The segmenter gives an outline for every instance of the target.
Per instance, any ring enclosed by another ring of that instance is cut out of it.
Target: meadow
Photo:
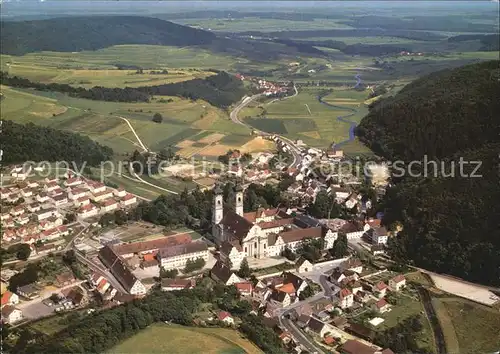
[[[368,91],[360,91],[337,89],[333,88],[331,94],[327,96],[329,101],[337,107],[326,106],[318,101],[319,92],[325,88],[305,87],[300,89],[298,95],[284,100],[279,100],[271,103],[254,106],[244,110],[241,114],[245,121],[260,130],[284,135],[292,139],[299,139],[312,146],[325,148],[334,142],[337,143],[347,140],[349,136],[349,124],[338,120],[338,116],[344,116],[354,113],[349,119],[358,123],[367,111],[363,103],[368,96]],[[355,148],[358,142],[353,142],[350,147]]]
[[[151,353],[190,354],[202,353],[217,354],[247,354],[262,353],[262,351],[252,343],[243,337],[235,330],[220,328],[206,328],[184,327],[175,325],[153,324],[132,337],[111,349],[108,353]]]
[[[493,352],[500,347],[500,312],[498,308],[493,308],[478,304],[464,299],[453,297],[449,298],[443,297],[435,297],[432,301],[444,333],[448,352],[473,353],[484,353]]]

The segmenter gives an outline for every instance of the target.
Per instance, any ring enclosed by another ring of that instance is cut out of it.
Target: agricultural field
[[[245,339],[235,330],[219,328],[206,328],[184,327],[172,325],[158,324],[154,324],[143,330],[137,334],[111,349],[108,353],[127,353],[136,352],[139,348],[142,353],[193,354],[198,353],[227,354],[262,353],[262,351],[249,341]]]
[[[328,97],[329,102],[333,102],[334,107],[323,104],[318,101],[318,95],[320,90],[316,88],[304,87],[299,90],[299,94],[295,97],[284,100],[279,100],[272,103],[254,107],[243,111],[241,116],[250,116],[244,120],[255,128],[265,131],[285,135],[292,139],[301,139],[308,145],[325,148],[333,142],[339,143],[348,139],[350,124],[338,120],[339,116],[343,117],[353,114],[347,119],[358,123],[367,111],[363,103],[368,96],[368,91],[361,91],[335,89]],[[257,116],[250,115],[257,112]]]
[[[5,60],[2,55],[1,62],[1,69],[13,76],[18,76],[30,79],[30,80],[47,84],[52,83],[67,84],[80,87],[89,88],[96,86],[113,87],[133,87],[158,85],[190,80],[198,78],[204,78],[214,74],[213,72],[195,69],[187,69],[182,70],[161,68],[154,71],[148,70],[143,70],[143,73],[138,73],[137,70],[122,70],[115,68],[96,69],[92,68],[70,69],[62,69],[55,66],[50,67],[33,63],[28,60],[23,60],[24,57],[9,57]],[[163,70],[167,70],[169,74],[159,74]]]
[[[444,333],[447,347],[447,352],[472,353],[483,353],[494,352],[500,348],[500,312],[498,308],[493,308],[482,305],[460,298],[447,298],[440,297],[431,299]]]
[[[29,69],[30,66],[47,67],[46,75],[50,77],[54,72],[54,68],[59,69],[116,69],[116,65],[128,65],[140,67],[146,69],[157,69],[161,68],[170,69],[186,68],[207,69],[211,68],[225,69],[238,61],[233,57],[216,54],[206,50],[197,48],[148,45],[119,45],[93,51],[69,52],[44,52],[32,53],[21,56],[1,55],[2,70],[5,70],[5,66],[11,62]]]
[[[321,19],[316,19],[312,21],[298,21],[278,19],[268,19],[256,17],[246,17],[244,18],[199,19],[180,19],[173,21],[181,24],[202,29],[225,32],[226,31],[234,32],[255,31],[269,32],[276,31],[299,30],[330,29],[335,28],[349,29],[353,28],[339,20]]]

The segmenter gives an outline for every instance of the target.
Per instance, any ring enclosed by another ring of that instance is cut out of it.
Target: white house
[[[306,259],[302,257],[300,257],[296,263],[296,271],[299,273],[304,273],[312,271],[313,267],[313,264]]]
[[[229,313],[225,311],[220,311],[222,312],[219,312],[217,317],[219,321],[220,321],[227,325],[232,325],[234,324],[234,320],[230,313]]]
[[[201,258],[206,262],[208,261],[208,248],[205,242],[200,241],[198,242],[193,242],[171,246],[161,249],[158,253],[159,258],[161,267],[166,270],[177,269],[182,269],[185,267],[188,260],[195,260]]]
[[[118,203],[117,201],[111,198],[103,201],[101,207],[101,212],[104,213],[112,211],[118,209],[119,204]]]
[[[354,297],[352,293],[349,289],[345,288],[344,288],[340,290],[339,297],[339,306],[343,309],[348,308],[352,306],[354,301]]]
[[[55,216],[57,212],[56,209],[43,209],[45,210],[40,210],[40,211],[36,213],[37,219],[39,221],[46,219],[52,216]]]
[[[94,205],[92,204],[88,204],[83,206],[78,210],[77,215],[82,218],[86,218],[98,215],[99,209]]]
[[[137,199],[135,195],[130,194],[126,194],[121,200],[121,205],[124,207],[130,206],[131,205],[137,203]]]
[[[390,311],[390,306],[386,301],[384,298],[381,299],[375,303],[373,305],[374,310],[378,311],[380,313],[384,313]]]
[[[222,262],[218,261],[213,267],[210,272],[210,275],[212,279],[222,282],[225,285],[229,286],[243,281],[242,280],[224,264]]]
[[[121,198],[126,196],[127,194],[126,190],[125,189],[120,187],[120,188],[113,190],[113,194],[116,196]]]
[[[405,286],[406,286],[406,281],[405,277],[401,274],[400,274],[389,280],[389,285],[394,291],[398,291]]]
[[[9,305],[15,305],[19,303],[19,299],[18,295],[9,291],[5,291],[3,295],[2,293],[1,300],[1,307]]]
[[[112,191],[110,190],[105,189],[105,190],[101,192],[93,193],[92,199],[97,202],[111,198],[113,195]]]
[[[6,305],[1,309],[2,319],[3,322],[8,324],[12,324],[18,322],[23,319],[23,315],[21,310],[11,305]]]

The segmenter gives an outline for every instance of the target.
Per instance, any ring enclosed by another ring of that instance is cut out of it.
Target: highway
[[[263,97],[263,94],[257,94],[250,97],[246,97],[232,110],[230,114],[230,118],[234,123],[246,126],[256,132],[261,136],[266,137],[276,136],[285,143],[286,143],[293,157],[293,162],[288,166],[291,168],[297,168],[301,164],[302,160],[302,156],[300,150],[291,139],[272,133],[262,131],[255,128],[239,120],[238,116],[241,110],[260,97]],[[297,95],[298,91],[294,86],[296,92],[292,97]]]

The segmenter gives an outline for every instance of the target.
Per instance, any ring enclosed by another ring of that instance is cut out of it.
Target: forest
[[[246,91],[241,81],[233,76],[221,71],[215,75],[202,79],[195,79],[176,83],[154,86],[147,86],[135,88],[126,87],[124,88],[109,88],[98,86],[88,89],[81,87],[74,87],[67,84],[60,84],[54,83],[46,84],[33,82],[28,79],[9,75],[5,72],[0,72],[0,82],[5,85],[18,88],[29,88],[41,91],[49,91],[65,93],[73,97],[95,100],[121,102],[149,102],[151,95],[157,95],[178,96],[193,100],[202,99],[217,107],[224,108],[240,100]]]
[[[41,126],[30,123],[24,125],[12,122],[7,120],[2,122],[2,148],[3,152],[2,163],[6,165],[10,164],[21,163],[27,161],[47,161],[51,162],[60,161],[74,162],[78,165],[85,163],[89,166],[97,166],[103,161],[111,159],[113,152],[111,148],[101,145],[87,137],[74,133]]]
[[[95,50],[121,44],[140,44],[184,46],[206,44],[211,42],[216,36],[209,32],[150,17],[128,16],[82,16],[42,20],[13,22],[9,21],[1,21],[1,28],[0,49],[1,54],[21,55],[32,52],[45,51],[72,52],[87,50]]]
[[[403,228],[396,237],[390,238],[389,251],[392,257],[402,263],[410,262],[420,267],[461,277],[468,280],[496,286],[500,285],[500,212],[500,186],[498,182],[498,159],[500,126],[499,122],[500,104],[498,97],[500,85],[497,79],[498,61],[490,61],[436,73],[417,80],[406,86],[395,96],[376,103],[361,123],[356,132],[360,139],[378,153],[390,161],[400,160],[407,164],[413,162],[412,174],[392,175],[393,186],[388,188],[381,205],[385,211],[383,223],[393,230],[399,223]]]

